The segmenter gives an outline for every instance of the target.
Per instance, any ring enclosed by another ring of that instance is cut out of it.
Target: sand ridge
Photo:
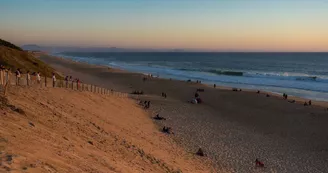
[[[18,112],[5,107],[0,111],[0,131],[1,171],[20,172],[122,172],[216,172],[192,154],[186,152],[175,144],[168,136],[160,132],[146,113],[131,99],[113,96],[103,95],[87,92],[82,92],[59,88],[29,88],[12,86],[9,91],[8,96],[9,104],[19,108],[24,111]]]

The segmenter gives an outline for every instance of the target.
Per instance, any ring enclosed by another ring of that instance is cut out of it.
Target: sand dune
[[[160,132],[144,110],[138,107],[133,100],[121,97],[74,91],[58,88],[27,88],[12,86],[8,94],[8,103],[2,102],[2,108],[0,112],[0,149],[1,161],[0,172],[47,172],[51,173],[80,172],[152,172],[215,172],[202,162],[191,153],[187,153],[176,145],[168,136]]]

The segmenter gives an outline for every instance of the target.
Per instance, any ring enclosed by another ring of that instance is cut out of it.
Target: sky
[[[109,47],[167,49],[180,49],[212,51],[328,51],[328,0],[192,0],[0,0],[0,38],[7,40],[19,45],[32,44],[51,46]]]

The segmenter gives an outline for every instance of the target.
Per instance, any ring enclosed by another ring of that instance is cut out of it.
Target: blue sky
[[[0,0],[0,28],[1,38],[6,39],[20,45],[29,44],[79,46],[110,46],[134,48],[178,48],[207,50],[266,51],[328,51],[328,0],[322,0],[198,0],[121,0],[117,1],[109,0]]]

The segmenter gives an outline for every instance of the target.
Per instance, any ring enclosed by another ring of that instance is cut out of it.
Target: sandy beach
[[[83,80],[97,83],[102,86],[123,92],[131,92],[135,90],[142,90],[146,94],[142,96],[134,96],[139,99],[152,101],[151,111],[153,115],[159,113],[169,120],[159,123],[159,127],[165,125],[173,128],[175,133],[173,137],[177,142],[192,152],[201,146],[218,168],[228,168],[234,172],[323,172],[328,169],[327,161],[328,131],[326,127],[328,120],[326,102],[313,102],[313,106],[303,106],[303,100],[299,98],[297,103],[291,103],[277,96],[266,97],[266,93],[258,94],[254,91],[234,92],[228,89],[216,89],[199,84],[172,80],[154,78],[145,82],[142,81],[143,75],[118,71],[104,67],[99,67],[56,58],[43,57],[41,59],[68,75],[78,76]],[[197,88],[204,88],[205,92],[199,94],[205,103],[194,105],[186,102],[192,98]],[[256,157],[265,163],[265,169],[254,168]],[[162,92],[168,93],[166,100],[160,96]]]
[[[7,94],[8,102],[1,96],[0,127],[0,172],[62,173],[69,172],[73,173],[90,172],[96,173],[121,172],[200,172],[215,172],[206,160],[196,156],[192,153],[188,153],[182,148],[174,143],[169,136],[159,131],[147,114],[135,101],[126,97],[111,95],[105,95],[88,92],[74,91],[65,88],[25,87],[11,86]]]

